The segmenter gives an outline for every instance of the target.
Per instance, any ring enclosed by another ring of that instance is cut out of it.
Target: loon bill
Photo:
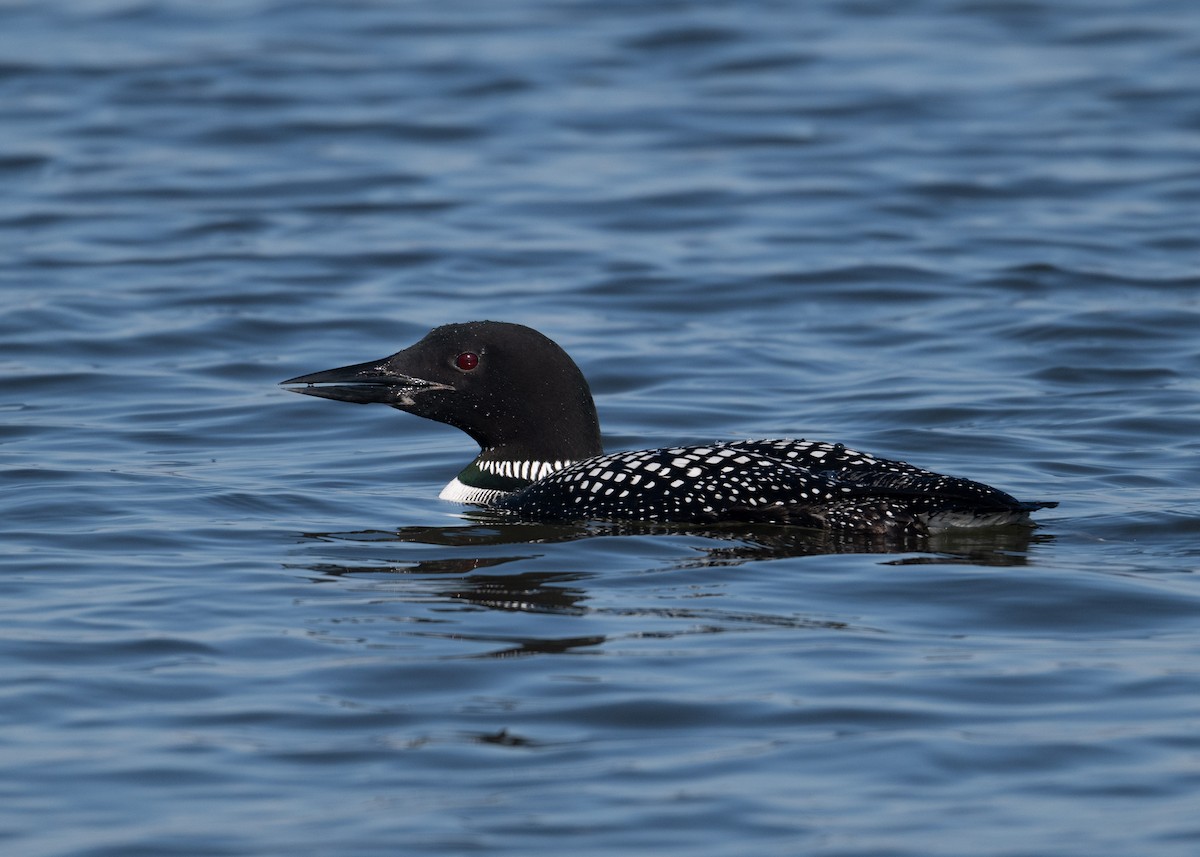
[[[387,358],[304,375],[281,382],[297,393],[362,404],[379,403],[460,428],[479,444],[481,453],[440,492],[443,499],[478,505],[527,521],[633,521],[706,524],[729,522],[788,524],[848,533],[923,535],[946,528],[1030,523],[1029,512],[1058,505],[1053,502],[1024,502],[979,482],[946,476],[850,449],[841,444],[792,439],[734,441],[604,454],[598,418],[587,380],[565,351],[540,332],[518,324],[483,321],[440,326],[410,347]]]

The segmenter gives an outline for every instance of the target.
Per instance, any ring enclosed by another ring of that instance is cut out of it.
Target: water
[[[3,367],[0,535],[0,843],[13,855],[469,854],[1184,855],[1197,853],[1200,785],[1200,456],[1200,170],[1200,17],[1189,1],[858,4],[79,2],[0,7],[0,363]],[[830,553],[800,534],[488,526],[434,499],[474,450],[463,434],[392,411],[303,399],[275,386],[284,377],[390,354],[441,322],[477,318],[515,320],[543,329],[573,353],[594,386],[609,449],[786,435],[833,440],[1059,503],[1031,534],[973,533],[900,554]]]

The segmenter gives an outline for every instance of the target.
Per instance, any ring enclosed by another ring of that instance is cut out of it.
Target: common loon
[[[1057,503],[1025,502],[979,482],[945,476],[849,449],[842,444],[790,439],[747,440],[603,454],[596,408],[586,379],[566,351],[538,331],[518,324],[484,321],[438,326],[413,346],[386,358],[295,377],[281,383],[302,394],[362,404],[379,403],[460,428],[478,443],[482,451],[439,495],[444,499],[483,506],[525,521],[634,521],[707,524],[733,522],[800,525],[842,533],[923,535],[949,527],[1029,523],[1029,512]]]

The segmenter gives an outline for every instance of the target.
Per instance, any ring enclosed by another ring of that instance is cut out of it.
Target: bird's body
[[[438,327],[415,345],[386,359],[289,379],[296,392],[358,403],[379,402],[461,428],[479,442],[481,454],[442,490],[441,498],[482,506],[523,520],[556,521],[602,520],[671,523],[774,523],[874,534],[919,535],[950,527],[1029,523],[1029,512],[1054,503],[1025,503],[982,483],[942,475],[829,443],[787,439],[737,441],[603,454],[598,421],[587,382],[567,353],[543,335],[525,326],[494,322],[474,322]]]

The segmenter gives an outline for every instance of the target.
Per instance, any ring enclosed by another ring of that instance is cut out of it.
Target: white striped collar
[[[491,474],[534,482],[568,466],[572,462],[566,461],[497,460],[485,460],[477,459],[474,463],[482,470]]]
[[[462,503],[488,505],[505,496],[570,465],[571,461],[493,460],[484,460],[477,458],[454,479],[443,488],[439,495],[441,499]]]

